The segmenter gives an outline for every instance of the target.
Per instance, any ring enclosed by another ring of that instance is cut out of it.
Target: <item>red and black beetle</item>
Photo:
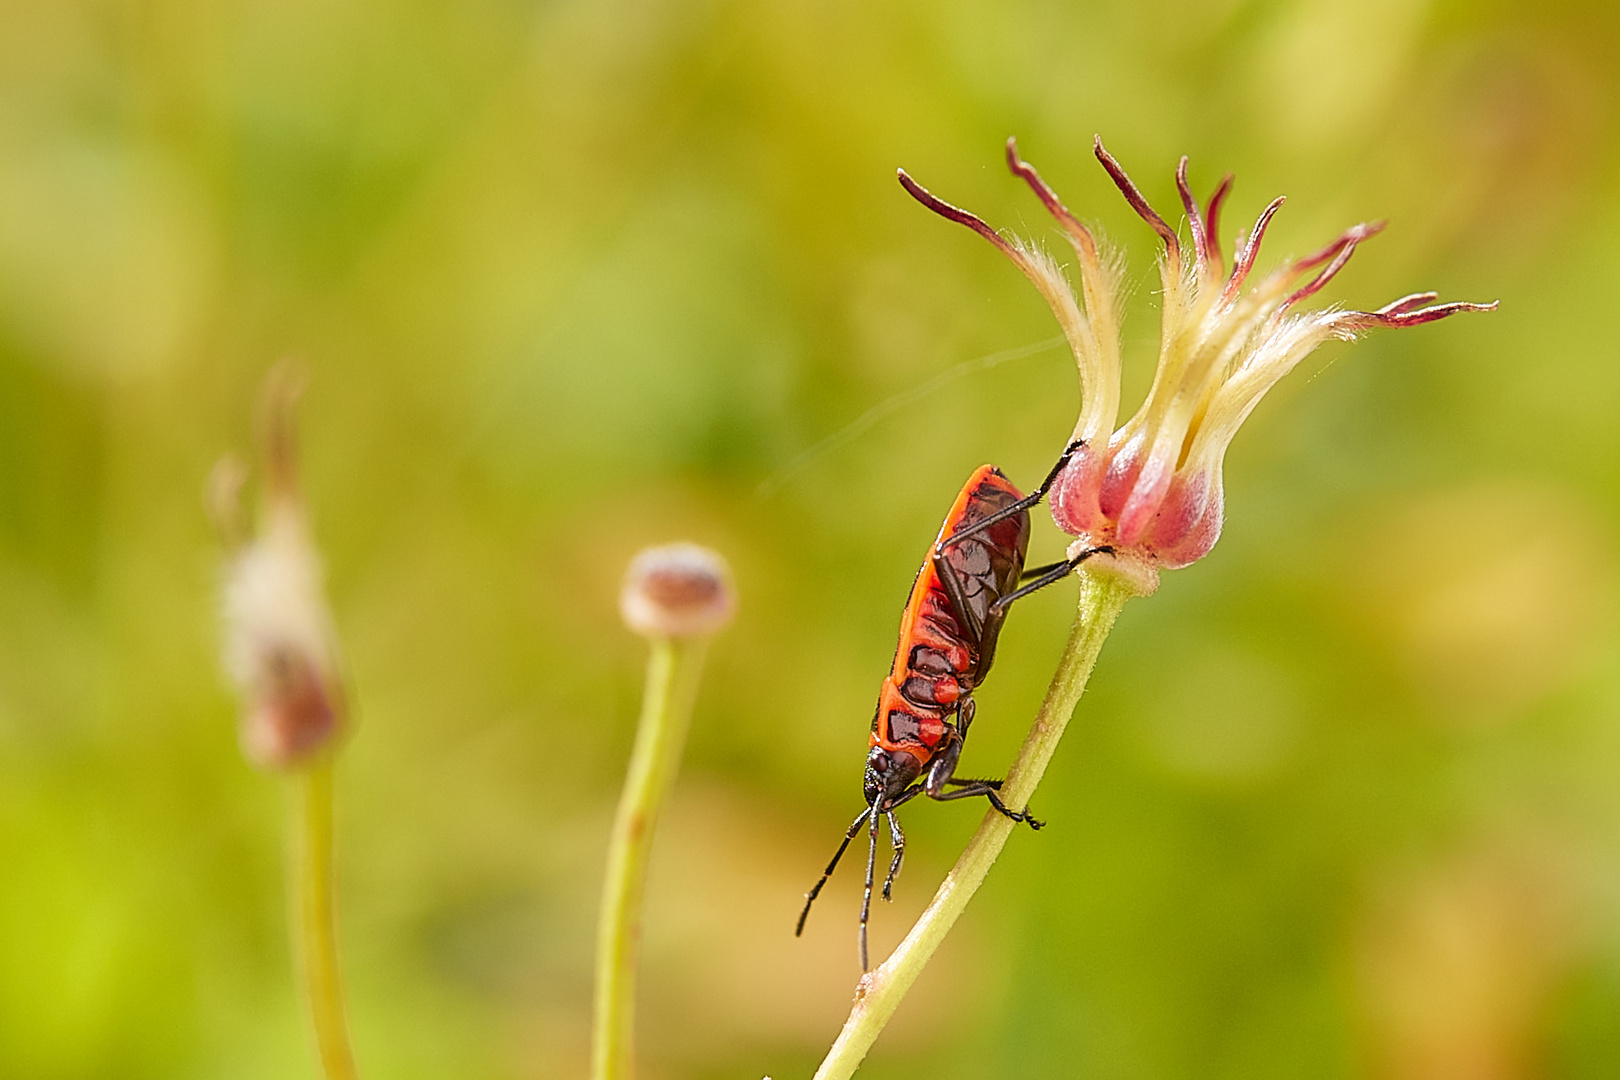
[[[863,787],[865,807],[852,824],[820,879],[808,893],[795,932],[801,934],[811,906],[862,825],[869,827],[869,850],[859,935],[861,970],[868,970],[867,935],[880,816],[888,821],[894,853],[880,894],[888,900],[904,856],[905,839],[893,811],[922,793],[939,801],[984,796],[999,813],[1037,829],[1043,825],[1027,812],[1010,810],[997,795],[1002,781],[957,779],[953,774],[976,710],[972,695],[988,674],[1007,609],[1014,601],[1068,576],[1083,560],[1113,549],[1099,546],[1060,562],[1024,571],[1030,528],[1029,509],[1039,501],[1082,443],[1072,443],[1040,485],[1024,497],[997,467],[983,464],[969,477],[944,521],[930,555],[918,572],[902,617],[899,640],[891,671],[884,681],[872,723]]]

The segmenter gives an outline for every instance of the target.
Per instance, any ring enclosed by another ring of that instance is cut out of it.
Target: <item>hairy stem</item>
[[[815,1080],[843,1080],[851,1076],[980,885],[1017,824],[991,810],[920,918],[887,961],[861,979],[850,1016],[815,1075]],[[1038,715],[1000,791],[1008,807],[1025,807],[1048,765],[1089,678],[1103,644],[1126,600],[1139,593],[1128,580],[1101,568],[1082,568],[1078,610],[1071,633]]]
[[[339,971],[335,918],[332,769],[331,759],[325,755],[291,777],[294,784],[294,869],[295,939],[306,1000],[324,1074],[327,1080],[354,1080],[358,1076],[349,1039],[345,1006]]]
[[[698,685],[705,643],[703,638],[677,639],[653,638],[642,709],[628,771],[610,841],[598,931],[591,1077],[595,1080],[627,1080],[633,1073],[633,1033],[635,989],[643,897],[648,857],[657,820],[679,765]]]

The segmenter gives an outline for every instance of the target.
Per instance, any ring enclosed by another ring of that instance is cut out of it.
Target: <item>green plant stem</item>
[[[322,757],[294,775],[294,871],[295,941],[308,1009],[324,1074],[327,1080],[355,1080],[357,1073],[349,1038],[343,993],[340,980],[335,921],[335,896],[333,862],[333,818],[332,765],[329,757]]]
[[[598,931],[591,1077],[595,1080],[627,1080],[633,1073],[633,1035],[635,994],[642,907],[648,858],[657,820],[678,769],[694,703],[706,644],[705,640],[656,638],[652,641],[641,716],[610,841]]]
[[[990,811],[920,918],[887,961],[861,978],[851,1014],[816,1074],[814,1080],[844,1080],[854,1073],[887,1022],[982,882],[1017,824],[999,813]],[[1086,685],[1103,644],[1126,600],[1139,593],[1126,579],[1087,568],[1082,570],[1077,618],[1038,715],[1000,792],[1009,807],[1025,807],[1048,765]]]

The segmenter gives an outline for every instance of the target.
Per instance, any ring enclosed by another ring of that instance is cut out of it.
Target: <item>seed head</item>
[[[297,484],[292,410],[300,388],[285,367],[276,369],[267,380],[262,400],[266,479],[261,531],[245,540],[238,495],[245,471],[230,458],[217,467],[209,485],[213,512],[232,548],[223,585],[224,665],[242,697],[241,745],[250,762],[269,768],[288,768],[307,760],[329,744],[342,727],[345,711],[335,634],[323,595],[321,561],[312,541]]]
[[[687,542],[644,549],[630,562],[620,596],[620,610],[626,624],[633,631],[647,637],[693,637],[715,633],[731,620],[736,605],[728,566],[724,558],[712,550]]]

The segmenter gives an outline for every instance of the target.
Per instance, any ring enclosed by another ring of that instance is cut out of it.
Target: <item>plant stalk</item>
[[[815,1080],[844,1080],[852,1076],[904,997],[984,879],[1017,824],[992,809],[985,818],[921,917],[889,958],[859,981],[853,1010],[815,1076]],[[1008,807],[1025,807],[1043,775],[1084,690],[1104,642],[1126,600],[1140,592],[1128,579],[1101,568],[1083,567],[1079,573],[1080,589],[1076,620],[1038,715],[1000,791]]]
[[[335,919],[332,766],[330,756],[323,756],[294,774],[294,868],[295,940],[308,1010],[326,1080],[356,1080],[357,1074],[349,1036],[343,992],[340,979]]]
[[[642,907],[649,853],[657,821],[678,770],[696,696],[706,642],[702,637],[678,639],[652,638],[642,709],[625,783],[611,835],[598,931],[591,1077],[595,1080],[628,1080],[634,1073],[634,1009]]]

